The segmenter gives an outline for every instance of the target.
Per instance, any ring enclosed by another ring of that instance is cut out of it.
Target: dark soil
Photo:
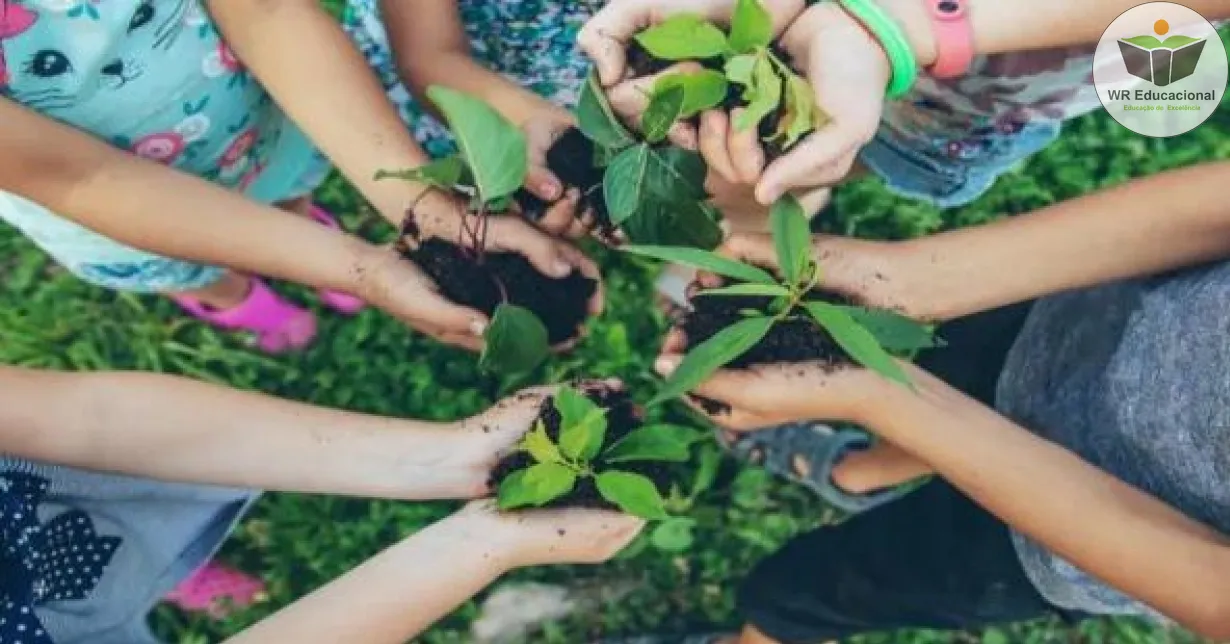
[[[499,305],[505,302],[501,289],[507,293],[507,302],[531,310],[547,326],[550,343],[556,345],[576,337],[581,326],[588,317],[589,301],[596,291],[597,283],[575,271],[565,278],[553,279],[538,272],[523,256],[513,253],[488,253],[482,265],[477,264],[469,253],[453,243],[438,239],[430,239],[405,255],[420,266],[437,284],[447,299],[491,315]]]
[[[852,364],[851,360],[823,329],[802,313],[798,318],[778,323],[760,343],[728,365],[732,368],[746,368],[751,366],[768,364],[817,362],[832,366]],[[689,349],[707,340],[723,329],[744,319],[742,311],[750,309],[764,311],[771,299],[762,297],[697,297],[692,302],[694,308],[683,320],[682,327],[688,340]]]
[[[598,230],[608,236],[615,231],[607,207],[603,188],[604,168],[594,167],[595,149],[593,142],[586,138],[579,129],[573,128],[565,132],[555,143],[547,153],[547,166],[567,188],[578,188],[583,196],[578,215],[591,210],[596,217]],[[525,191],[521,191],[517,197],[523,213],[532,220],[540,219],[550,204]]]
[[[636,407],[626,392],[605,388],[586,389],[587,396],[596,403],[607,409],[608,426],[604,444],[605,449],[642,425],[641,410]],[[601,496],[593,478],[580,479],[572,492],[550,503],[545,507],[578,507],[608,509],[619,509]],[[649,462],[630,462],[618,464],[618,469],[643,475],[652,480],[660,490],[666,489],[671,481],[666,464]],[[534,464],[532,457],[524,452],[517,452],[506,457],[498,463],[492,474],[492,485],[495,489],[511,473],[524,469]],[[561,419],[552,399],[546,399],[543,404],[539,418],[543,421],[548,435],[554,441],[558,441]]]

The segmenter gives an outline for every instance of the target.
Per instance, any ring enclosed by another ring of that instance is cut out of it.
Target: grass
[[[479,373],[471,356],[436,345],[377,312],[367,311],[353,321],[322,314],[321,340],[304,354],[272,360],[247,349],[243,337],[223,334],[188,320],[158,299],[110,293],[84,285],[65,273],[10,228],[0,228],[0,362],[70,370],[135,369],[174,373],[328,406],[402,417],[452,419],[481,410],[501,394],[527,382],[497,380]],[[697,545],[684,555],[661,552],[642,542],[616,561],[600,568],[558,568],[519,572],[516,579],[629,585],[633,590],[624,601],[547,629],[532,641],[576,644],[591,636],[737,626],[732,590],[749,567],[799,532],[834,520],[833,513],[800,489],[774,481],[763,471],[724,461],[718,483],[689,511],[699,522]],[[1138,176],[1212,159],[1230,159],[1230,110],[1224,107],[1210,123],[1188,135],[1161,142],[1132,135],[1102,114],[1073,123],[1059,142],[1002,181],[987,196],[971,207],[948,213],[896,199],[870,181],[841,191],[843,218],[833,224],[834,232],[877,238],[905,238],[989,221],[1003,215],[1025,212]],[[171,641],[192,644],[216,641],[339,575],[387,545],[452,511],[454,504],[371,501],[275,494],[266,496],[226,546],[223,557],[268,581],[271,601],[225,622],[213,623],[162,609],[155,616],[156,629]],[[641,265],[603,253],[609,295],[608,310],[576,352],[547,364],[534,380],[553,381],[575,376],[622,376],[643,399],[654,381],[649,365],[666,323],[652,307],[651,274]],[[977,633],[904,632],[863,638],[866,643],[1013,642],[1197,642],[1182,632],[1156,629],[1132,620],[1096,620],[1074,627],[1048,621]],[[372,238],[386,238],[390,232],[371,215],[343,182],[334,178],[319,192],[321,201],[344,215],[349,228]],[[434,644],[469,641],[467,628],[477,609],[469,603],[419,640]],[[284,291],[303,301],[312,301],[305,290],[290,286]]]

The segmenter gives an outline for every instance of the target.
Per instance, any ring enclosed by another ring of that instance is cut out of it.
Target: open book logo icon
[[[1200,39],[1176,34],[1164,40],[1151,35],[1130,38],[1123,38],[1118,41],[1120,52],[1129,73],[1153,84],[1158,87],[1164,87],[1187,78],[1195,73],[1207,44],[1207,39]]]

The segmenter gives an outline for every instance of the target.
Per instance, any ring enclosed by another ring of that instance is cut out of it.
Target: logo
[[[1112,117],[1130,130],[1151,137],[1170,137],[1185,133],[1202,124],[1214,114],[1226,90],[1230,69],[1226,49],[1213,25],[1193,10],[1178,4],[1167,2],[1153,2],[1138,6],[1124,13],[1111,24],[1099,42],[1094,61],[1094,82],[1099,98]]]

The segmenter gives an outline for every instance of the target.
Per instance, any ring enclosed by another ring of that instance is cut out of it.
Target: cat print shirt
[[[90,133],[132,153],[267,201],[282,198],[314,158],[310,145],[233,55],[199,0],[0,0],[0,96]]]

